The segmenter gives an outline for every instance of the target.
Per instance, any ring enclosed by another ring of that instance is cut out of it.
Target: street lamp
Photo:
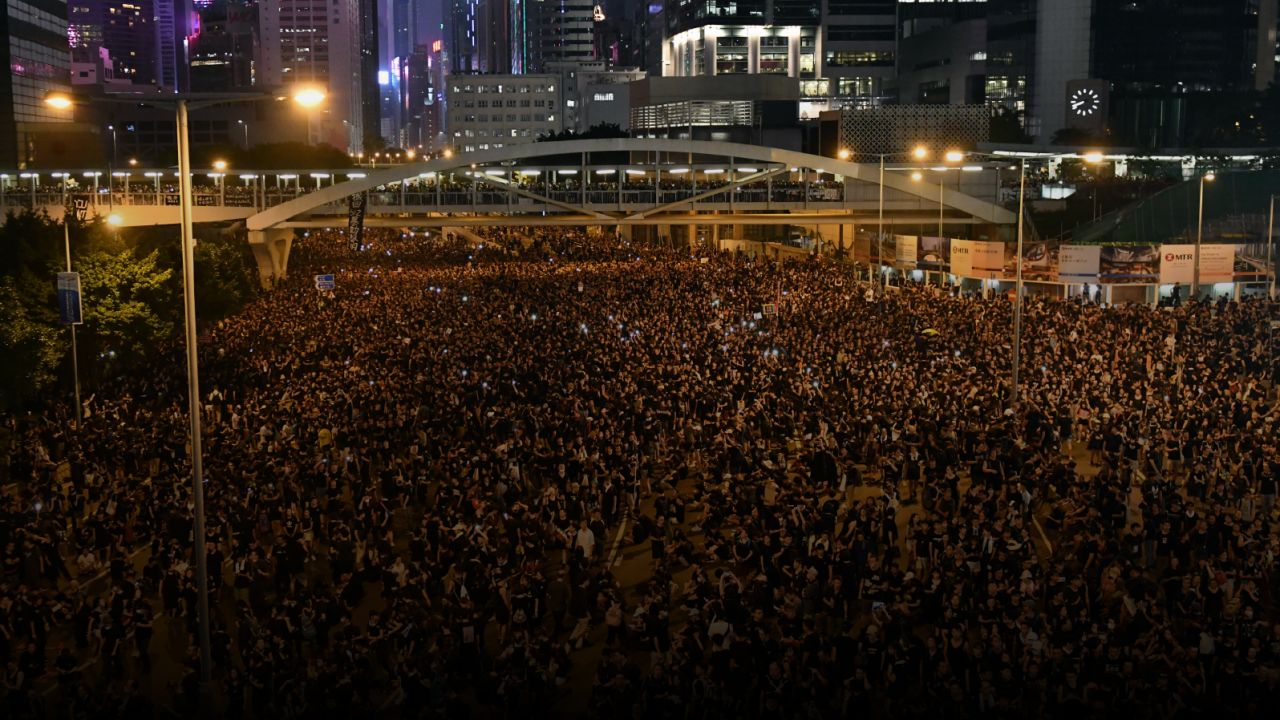
[[[1105,160],[1103,153],[1099,151],[1089,151],[1082,156],[1085,163],[1096,166],[1102,164]],[[1092,197],[1093,210],[1091,219],[1096,220],[1099,216],[1098,206],[1097,177],[1094,177]]]
[[[944,201],[945,187],[943,181],[942,173],[947,171],[947,167],[938,167],[933,170],[939,173],[938,184],[938,200],[939,204],[938,211],[938,237],[940,243],[944,235],[944,228],[945,206]],[[921,182],[923,179],[923,173],[917,170],[912,172],[911,179],[915,182]],[[945,275],[940,281],[939,285],[944,286],[945,284]]]
[[[270,99],[270,95],[248,94],[198,94],[170,96],[122,95],[95,97],[90,101],[136,105],[141,102],[173,109],[176,114],[177,148],[178,152],[185,331],[191,452],[194,536],[198,600],[198,630],[201,689],[207,698],[210,692],[212,660],[210,640],[206,538],[202,460],[201,406],[198,371],[198,354],[194,286],[193,196],[189,141],[189,110],[236,102],[254,102]],[[303,86],[292,89],[294,102],[304,108],[315,107],[325,100],[324,92],[314,87]],[[65,93],[54,93],[44,97],[46,105],[57,110],[69,110],[77,101]]]
[[[1200,262],[1204,215],[1204,192],[1205,184],[1216,180],[1216,175],[1212,170],[1200,176],[1197,231],[1194,255],[1194,263],[1192,291],[1192,297],[1199,300],[1200,269]]]
[[[249,146],[249,125],[242,119],[238,119],[236,123],[242,126],[243,134],[243,145],[246,150]]]
[[[117,147],[118,149],[117,140],[117,131],[113,123],[107,126],[107,128],[111,133],[112,139],[112,166],[114,166],[118,163],[117,154],[118,156]]]
[[[883,256],[884,216],[884,192],[885,162],[887,158],[908,155],[917,160],[922,160],[928,157],[928,149],[921,144],[908,153],[878,153],[879,169],[879,184],[877,238],[877,253],[882,286],[887,287],[888,280]]]
[[[1011,406],[1016,407],[1019,396],[1019,389],[1021,350],[1021,336],[1023,309],[1023,258],[1025,207],[1026,158],[1019,158],[1019,187],[1015,258],[1016,274],[1013,324],[1014,328],[1012,369]],[[966,153],[954,150],[947,152],[945,156],[948,162],[959,162],[967,156],[976,156],[999,159],[999,156],[981,153]]]
[[[1272,194],[1269,199],[1270,208],[1269,212],[1268,231],[1268,265],[1270,280],[1269,285],[1268,296],[1272,299],[1276,299],[1276,260],[1274,248],[1274,232],[1275,210],[1275,202],[1277,195]]]

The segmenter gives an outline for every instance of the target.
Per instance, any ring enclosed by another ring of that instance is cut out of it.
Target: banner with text
[[[970,277],[973,273],[973,263],[974,241],[955,239],[950,242],[951,273],[959,277]]]
[[[917,267],[918,263],[918,245],[917,236],[895,235],[895,263],[899,268],[906,269],[913,269]]]
[[[1060,281],[1065,282],[1094,283],[1098,282],[1100,267],[1101,246],[1087,246],[1065,245],[1060,247],[1058,267],[1058,276]]]
[[[987,279],[997,279],[1002,277],[1005,264],[1005,254],[1006,246],[1004,242],[981,241],[971,241],[972,248],[971,255],[971,277]]]
[[[1194,270],[1195,246],[1190,244],[1167,244],[1160,247],[1160,259],[1159,282],[1163,284],[1183,283],[1188,285],[1194,283]]]

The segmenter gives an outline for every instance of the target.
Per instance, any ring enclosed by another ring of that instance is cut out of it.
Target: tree
[[[258,286],[251,268],[252,258],[246,256],[249,251],[246,243],[219,239],[201,241],[194,249],[197,314],[201,323],[219,320],[236,312],[256,293]]]
[[[0,408],[13,408],[30,398],[38,395],[54,384],[57,378],[57,371],[68,351],[68,340],[59,337],[59,330],[50,322],[50,318],[37,310],[28,291],[24,291],[14,277],[0,277]]]
[[[159,267],[157,253],[153,252],[144,257],[136,257],[130,249],[119,253],[95,252],[79,259],[84,309],[84,326],[90,348],[100,351],[114,351],[121,360],[132,362],[173,335],[174,323],[162,317],[156,309],[174,300],[165,285],[174,271]]]

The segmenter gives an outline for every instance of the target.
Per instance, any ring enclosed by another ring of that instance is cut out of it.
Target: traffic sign
[[[325,275],[318,275],[314,276],[315,285],[318,291],[329,291],[334,289],[335,287],[334,275],[330,274]]]
[[[60,318],[61,324],[74,325],[82,324],[81,290],[79,273],[73,272],[59,272],[57,276],[57,290]]]

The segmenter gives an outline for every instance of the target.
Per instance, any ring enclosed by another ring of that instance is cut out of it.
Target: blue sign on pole
[[[315,285],[318,291],[329,291],[334,289],[335,287],[334,275],[330,274],[326,275],[318,275],[314,276]]]
[[[59,272],[57,276],[57,291],[61,324],[72,325],[82,324],[82,315],[80,277],[77,272]]]

